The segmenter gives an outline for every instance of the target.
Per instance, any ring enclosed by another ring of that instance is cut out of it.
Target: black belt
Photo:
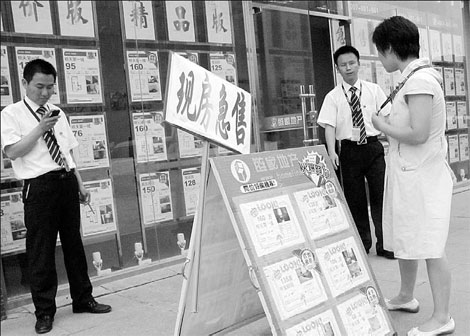
[[[69,171],[65,169],[59,169],[61,170],[56,170],[40,175],[35,178],[28,180],[32,180],[36,179],[41,180],[58,180],[70,178],[75,175],[74,174],[74,168]]]
[[[365,144],[359,144],[357,143],[359,142],[346,139],[345,139],[341,140],[341,142],[342,146],[343,144],[352,145],[356,145],[361,146]],[[367,140],[366,144],[376,142],[378,141],[378,137],[376,136],[369,136],[365,138]]]

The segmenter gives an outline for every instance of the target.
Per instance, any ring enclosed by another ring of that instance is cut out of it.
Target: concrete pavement
[[[58,310],[55,319],[53,330],[46,335],[55,336],[73,335],[78,336],[119,336],[136,335],[169,336],[173,334],[182,284],[181,263],[162,268],[142,268],[140,274],[105,283],[96,278],[92,280],[95,286],[94,294],[98,301],[113,305],[112,313],[102,315],[82,314],[73,314],[70,299],[67,295],[57,297]],[[457,190],[453,197],[451,225],[447,247],[447,252],[452,272],[452,284],[451,313],[457,324],[455,336],[470,336],[470,188]],[[424,261],[419,268],[415,295],[422,305],[419,314],[409,314],[398,312],[391,312],[392,319],[399,336],[406,335],[406,331],[417,325],[432,313],[432,299]],[[6,336],[19,336],[36,335],[34,329],[35,320],[34,308],[31,304],[7,311],[7,319],[1,322],[1,335]],[[387,297],[393,296],[398,290],[400,281],[397,261],[377,257],[372,250],[368,259],[374,272],[383,295]],[[263,318],[235,330],[227,330],[224,335],[232,336],[271,335],[267,319]]]

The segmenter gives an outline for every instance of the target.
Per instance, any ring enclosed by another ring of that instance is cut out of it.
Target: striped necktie
[[[360,104],[359,98],[356,93],[357,88],[353,86],[350,88],[351,96],[351,100],[350,104],[352,109],[352,115],[353,127],[359,127],[360,131],[360,137],[358,142],[356,143],[361,144],[365,144],[367,143],[365,126],[363,118],[363,116]]]
[[[48,148],[50,154],[52,158],[59,166],[64,167],[65,165],[64,161],[61,155],[60,149],[55,136],[52,130],[53,129],[51,129],[42,134]],[[41,105],[36,112],[42,116],[44,116],[46,110],[47,109],[42,106]]]

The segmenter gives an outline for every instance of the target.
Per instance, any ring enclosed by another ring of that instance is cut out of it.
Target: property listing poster
[[[454,69],[452,68],[444,68],[444,87],[445,95],[448,96],[454,96],[456,93],[455,86]]]
[[[8,252],[21,251],[25,249],[26,228],[24,222],[24,214],[22,198],[22,190],[1,194],[1,254]]]
[[[459,152],[459,146],[458,135],[449,135],[448,138],[449,161],[451,163],[458,162],[460,157]]]
[[[2,181],[7,179],[14,178],[14,173],[12,168],[12,164],[10,159],[4,155],[3,151],[0,150],[1,159],[0,164],[1,162],[1,179]]]
[[[149,40],[155,41],[154,17],[153,12],[152,1],[147,1],[121,1],[123,11],[122,12],[125,28],[126,39]]]
[[[458,101],[457,104],[457,112],[458,128],[468,128],[468,121],[469,117],[467,114],[466,109],[466,102],[464,101]]]
[[[171,190],[170,185],[169,172],[158,172],[154,173],[139,174],[140,200],[144,225],[148,225],[157,222],[173,219],[173,209],[171,199]]]
[[[376,62],[374,62],[367,60],[361,60],[361,63],[359,69],[359,78],[371,82],[373,82],[372,69],[372,64]]]
[[[331,291],[334,296],[341,294],[370,279],[364,261],[361,256],[359,248],[353,237],[347,238],[318,249],[316,251],[322,270]]]
[[[8,51],[6,46],[1,46],[1,85],[0,89],[1,105],[2,107],[13,103],[13,100],[11,84],[11,76],[10,72],[9,63]]]
[[[11,7],[14,25],[14,32],[18,33],[39,34],[53,34],[51,12],[50,5],[50,1],[11,1]]]
[[[305,241],[298,221],[296,217],[290,200],[288,195],[282,195],[273,198],[255,201],[248,203],[240,204],[240,209],[251,239],[258,256],[262,256],[288,247]]]
[[[194,19],[193,12],[192,1],[165,1],[167,20],[168,35],[170,41],[178,41],[195,42],[195,34]]]
[[[87,0],[83,1],[57,1],[57,4],[59,13],[60,35],[64,36],[95,37],[94,24],[94,19],[92,1]]]
[[[198,53],[188,52],[178,52],[177,54],[187,59],[196,64],[199,64]]]
[[[162,112],[144,112],[140,113],[134,113],[132,117],[133,127],[134,130],[137,162],[142,162],[163,161],[167,160],[166,137],[164,127],[160,124],[163,120]]]
[[[460,68],[456,68],[455,71],[455,79],[456,91],[456,95],[465,96],[466,94],[465,76],[465,72],[464,69]]]
[[[327,296],[319,275],[314,266],[315,260],[313,253],[308,249],[309,255],[307,258],[311,262],[304,262],[301,257],[294,256],[263,268],[264,275],[265,275],[277,309],[282,320],[288,319],[288,318],[305,311],[327,300]]]
[[[446,102],[446,111],[447,125],[447,129],[449,130],[458,128],[457,127],[457,119],[456,102]]]
[[[83,236],[86,236],[108,232],[116,231],[116,213],[113,201],[113,189],[110,179],[104,179],[102,180],[90,181],[84,182],[84,186],[91,193],[91,200],[88,206],[81,203],[81,223]]]
[[[213,43],[221,43],[232,44],[232,37],[231,18],[229,5],[229,1],[205,1],[206,13],[206,22],[207,26],[208,42]]]
[[[91,115],[81,116],[71,115],[69,118],[71,128],[79,144],[79,146],[73,150],[75,160],[79,169],[89,169],[109,167],[108,144],[106,134],[106,128],[104,115],[99,114],[97,115]]]
[[[16,56],[18,75],[19,82],[20,84],[23,77],[23,73],[25,65],[31,60],[40,58],[45,60],[52,64],[57,71],[57,67],[55,53],[55,48],[45,48],[23,47],[16,47]],[[50,98],[49,102],[53,104],[60,104],[60,93],[59,86],[56,82],[55,88],[55,92]],[[20,85],[21,97],[24,97],[25,91],[23,85]]]
[[[127,51],[128,70],[130,85],[131,97],[132,101],[142,101],[161,100],[162,98],[160,79],[158,56],[156,51]]]
[[[177,129],[178,140],[178,144],[179,148],[180,158],[185,158],[190,157],[201,156],[202,154],[203,140],[189,133],[179,129]]]
[[[237,85],[238,81],[237,80],[237,76],[235,60],[235,56],[232,54],[210,54],[210,66],[211,72],[215,74],[221,78],[231,83],[232,84]]]
[[[286,330],[286,336],[331,336],[340,335],[340,330],[334,314],[331,310],[326,310],[328,311],[323,312],[296,325]]]
[[[97,49],[63,49],[64,72],[65,76],[67,99],[67,103],[71,104],[76,103],[102,103],[102,84],[100,72],[100,65],[98,51]]]
[[[201,171],[200,167],[196,167],[192,168],[186,168],[181,170],[183,185],[184,196],[185,202],[185,208],[186,216],[194,215],[196,212],[198,201],[200,185]]]
[[[308,231],[310,239],[316,239],[323,236],[330,235],[348,228],[349,226],[341,201],[333,194],[329,194],[325,188],[312,188],[310,189],[294,192],[294,196],[298,206],[302,214],[303,221]]]
[[[459,149],[460,157],[460,161],[470,160],[469,159],[469,149],[468,134],[459,134],[458,137],[459,141],[459,145],[460,151]]]
[[[432,29],[430,29],[429,32],[430,46],[431,56],[431,60],[434,61],[441,61],[442,59],[442,54],[440,40],[440,32]]]
[[[366,335],[375,336],[383,336],[388,335],[391,331],[383,309],[379,304],[378,293],[374,287],[371,286],[366,289],[367,293],[361,293],[354,296],[350,299],[342,303],[337,306],[340,317],[349,336],[362,336]]]

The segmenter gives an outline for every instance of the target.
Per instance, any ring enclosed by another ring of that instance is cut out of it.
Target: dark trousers
[[[377,240],[376,251],[383,251],[382,215],[385,168],[384,151],[382,144],[378,141],[369,142],[364,145],[358,145],[357,143],[343,140],[341,144],[340,159],[340,163],[344,194],[365,249],[368,253],[372,245],[372,241],[369,220],[366,187],[366,179],[369,193],[369,200],[372,220],[375,228],[375,235]]]
[[[55,252],[57,240],[57,234],[59,234],[64,257],[64,261],[69,282],[71,297],[74,304],[86,303],[92,296],[92,286],[88,276],[86,259],[80,233],[80,208],[78,194],[78,184],[74,173],[61,173],[51,172],[36,178],[24,181],[23,196],[25,219],[25,224],[27,229],[26,246],[30,276],[32,300],[35,306],[37,318],[44,315],[54,316],[56,309],[55,299],[58,283],[55,261]]]

